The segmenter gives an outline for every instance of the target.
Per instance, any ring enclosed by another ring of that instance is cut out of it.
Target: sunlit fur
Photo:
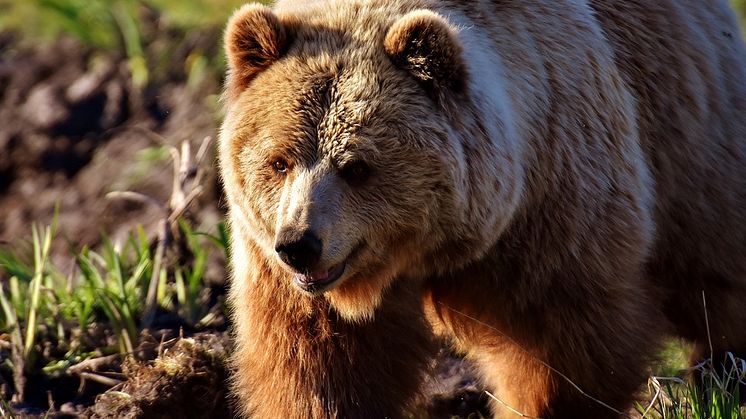
[[[233,277],[230,294],[236,339],[235,390],[244,415],[264,418],[397,417],[416,396],[437,334],[476,361],[486,388],[512,408],[532,417],[612,418],[629,408],[664,335],[679,335],[703,348],[707,341],[701,291],[705,293],[715,354],[729,350],[746,357],[746,92],[746,50],[726,1],[676,0],[437,1],[431,0],[281,0],[271,9],[254,4],[236,11],[224,34],[229,67],[220,144],[220,167],[230,207]],[[323,244],[319,270],[347,263],[341,279],[317,294],[304,293],[293,285],[293,273],[274,250],[280,229],[313,230]],[[363,160],[370,169],[364,179],[350,179],[344,168]],[[495,415],[508,415],[503,404],[494,404]]]

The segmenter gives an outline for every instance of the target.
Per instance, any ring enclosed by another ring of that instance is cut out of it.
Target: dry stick
[[[189,141],[183,141],[180,150],[172,146],[168,147],[173,163],[173,171],[172,190],[168,206],[165,206],[153,198],[143,194],[129,191],[108,193],[106,197],[128,199],[154,205],[162,210],[164,217],[159,223],[157,229],[157,244],[150,281],[148,287],[143,318],[143,328],[149,328],[154,323],[157,306],[157,297],[161,268],[166,250],[172,241],[172,230],[180,217],[197,197],[202,193],[203,189],[199,183],[202,177],[201,164],[207,154],[212,138],[208,136],[203,139],[193,163],[191,159],[191,146]],[[189,189],[187,184],[190,179],[194,179]]]
[[[586,392],[575,383],[566,375],[542,360],[532,354],[513,339],[495,327],[465,313],[450,307],[440,301],[438,304],[451,311],[490,329],[496,332],[506,339],[523,352],[565,380],[583,396],[612,411],[621,416],[632,418],[629,414],[623,412],[596,398]]]
[[[172,224],[178,221],[178,220],[184,212],[195,199],[202,193],[203,189],[200,185],[197,185],[184,199],[178,206],[172,209],[171,213],[168,218],[169,223]]]
[[[67,372],[75,374],[88,371],[88,370],[95,371],[100,367],[107,364],[121,356],[119,353],[111,355],[87,359],[78,363],[67,368]]]
[[[54,411],[54,400],[52,394],[52,392],[48,390],[47,393],[47,401],[49,408],[49,412]]]
[[[157,246],[153,264],[152,272],[148,288],[144,313],[143,318],[143,328],[149,328],[154,323],[157,306],[157,296],[161,267],[165,252],[171,236],[170,225],[166,218],[158,222],[158,231]]]
[[[184,197],[183,184],[181,180],[183,168],[185,163],[183,159],[189,157],[188,154],[180,153],[179,150],[174,147],[169,147],[169,152],[171,153],[173,164],[172,192],[169,203],[170,210],[183,201]],[[182,144],[182,152],[185,148]],[[187,152],[189,151],[187,147]]]
[[[23,355],[24,341],[24,337],[15,310],[11,310],[7,313],[9,317],[6,321],[6,327],[10,330],[11,338],[9,343],[10,347],[11,359],[13,363],[12,375],[13,383],[16,389],[15,395],[13,395],[13,399],[22,403],[25,397],[26,377],[24,373],[25,369],[25,359]]]
[[[81,372],[79,375],[82,379],[94,381],[112,387],[118,385],[124,381],[108,377],[98,374],[87,372]]]
[[[195,159],[194,166],[198,168],[203,167],[202,164],[207,156],[208,151],[210,150],[210,146],[212,143],[212,137],[207,136],[203,140],[197,152]],[[202,178],[206,170],[196,170],[194,176],[193,185],[201,185]]]
[[[728,356],[733,364],[738,378],[738,382],[742,384],[746,384],[746,360],[736,357],[732,352],[728,352]],[[738,367],[740,363],[740,368]]]
[[[172,194],[169,202],[168,215],[159,224],[158,246],[156,252],[153,270],[147,294],[143,327],[150,327],[155,319],[160,271],[166,249],[171,242],[171,230],[183,213],[202,192],[202,186],[194,182],[189,193],[185,192],[191,174],[196,173],[195,179],[201,179],[201,163],[212,140],[211,137],[206,137],[202,142],[194,163],[191,162],[191,147],[188,141],[182,141],[181,152],[173,146],[169,149],[174,163],[173,172]]]

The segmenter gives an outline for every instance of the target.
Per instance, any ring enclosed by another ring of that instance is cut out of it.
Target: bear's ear
[[[462,48],[456,34],[456,30],[441,16],[433,12],[425,10],[417,10],[404,15],[390,27],[384,41],[384,49],[395,65],[408,71],[428,89],[434,89],[430,92],[440,96],[443,89],[458,90],[462,89],[465,84],[467,74],[462,55]]]
[[[273,12],[266,6],[255,4],[250,4],[242,7],[233,14],[227,25],[224,40],[229,71],[227,86],[230,95],[234,95],[243,90],[255,76],[280,58],[288,46],[288,31]]]

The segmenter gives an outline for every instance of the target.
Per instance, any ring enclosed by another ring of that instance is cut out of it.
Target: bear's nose
[[[322,243],[318,237],[311,231],[304,231],[299,239],[293,233],[285,234],[281,233],[275,245],[275,249],[282,261],[300,272],[308,272],[317,264],[321,256]]]

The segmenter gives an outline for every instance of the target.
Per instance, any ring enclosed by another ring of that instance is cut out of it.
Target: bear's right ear
[[[261,71],[265,69],[280,58],[287,48],[288,42],[288,34],[286,29],[275,14],[266,6],[255,4],[250,4],[242,7],[233,14],[227,25],[224,38],[225,48],[229,70],[228,75],[227,88],[229,95],[234,96],[247,87],[250,81]]]
[[[417,10],[406,14],[393,23],[389,29],[384,41],[384,49],[395,65],[407,71],[419,81],[429,92],[437,97],[443,95],[445,90],[458,91],[464,86],[467,74],[466,67],[462,55],[462,48],[457,36],[457,31],[441,16],[428,10]]]

